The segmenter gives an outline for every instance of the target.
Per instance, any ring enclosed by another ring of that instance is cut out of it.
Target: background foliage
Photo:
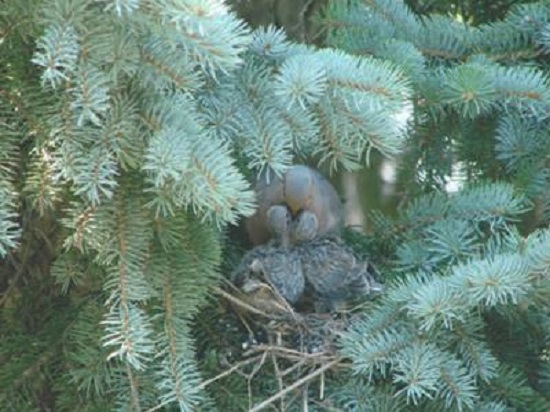
[[[369,305],[340,341],[340,354],[347,367],[333,370],[301,391],[309,396],[286,402],[285,409],[298,410],[307,399],[311,410],[405,410],[550,411],[549,314],[550,207],[548,153],[550,10],[546,1],[512,6],[505,2],[408,2],[394,1],[296,2],[292,13],[280,2],[272,2],[274,23],[293,27],[289,37],[273,26],[253,29],[220,1],[176,0],[7,0],[0,11],[0,308],[0,410],[246,410],[280,390],[270,366],[209,381],[240,358],[244,334],[233,314],[214,293],[246,246],[233,226],[255,208],[250,182],[265,167],[277,173],[293,162],[308,162],[330,171],[361,170],[382,156],[396,159],[402,203],[395,219],[377,210],[370,215],[373,232],[367,236],[348,232],[347,241],[377,264],[389,289],[385,296]],[[460,191],[448,193],[450,177],[460,182]]]

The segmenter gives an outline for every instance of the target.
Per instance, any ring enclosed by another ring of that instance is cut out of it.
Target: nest
[[[228,366],[227,370],[211,380],[216,380],[233,373],[239,373],[251,383],[253,378],[269,360],[279,384],[279,392],[249,410],[255,411],[277,401],[281,403],[281,411],[287,396],[297,388],[307,387],[308,382],[320,379],[318,403],[324,398],[324,374],[331,369],[346,367],[346,363],[338,354],[336,342],[341,333],[359,316],[360,309],[383,289],[376,279],[377,275],[372,265],[356,258],[352,251],[337,238],[320,239],[287,249],[274,242],[267,245],[257,246],[246,254],[223,289],[217,289],[218,294],[229,304],[250,337],[243,345],[241,357]],[[301,393],[307,397],[307,389]]]

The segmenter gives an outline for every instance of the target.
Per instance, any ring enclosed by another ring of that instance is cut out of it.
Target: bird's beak
[[[307,209],[308,208],[310,203],[310,198],[305,198],[307,199],[295,199],[295,201],[291,200],[287,200],[287,205],[291,213],[293,218],[295,218],[303,209]]]
[[[293,202],[289,202],[288,205],[290,211],[293,218],[297,215],[301,208],[301,207],[302,206],[297,203]]]

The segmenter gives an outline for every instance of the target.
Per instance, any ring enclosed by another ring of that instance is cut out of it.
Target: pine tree
[[[474,27],[448,16],[414,14],[403,2],[386,0],[333,2],[316,18],[327,29],[326,48],[291,42],[280,29],[264,26],[253,31],[220,0],[7,0],[0,15],[0,245],[1,325],[0,410],[245,410],[260,405],[285,385],[274,378],[278,362],[243,363],[238,373],[219,375],[238,354],[230,353],[235,327],[216,292],[242,252],[231,238],[230,228],[255,210],[251,181],[264,169],[279,175],[293,162],[313,161],[330,171],[366,168],[373,153],[399,159],[401,183],[410,198],[393,221],[379,212],[372,215],[374,230],[369,236],[348,235],[352,244],[379,264],[388,291],[368,306],[340,339],[339,359],[316,370],[307,390],[310,410],[473,410],[477,411],[550,410],[549,313],[550,203],[547,132],[550,95],[546,68],[550,39],[550,8],[544,2],[515,7],[502,20]],[[462,190],[449,194],[444,186],[458,164]],[[289,397],[283,409],[298,411],[304,401]]]
[[[392,221],[377,212],[371,218],[394,280],[377,308],[366,314],[342,339],[342,353],[352,361],[352,369],[359,378],[357,391],[371,394],[367,410],[383,410],[389,392],[397,405],[390,410],[413,409],[423,410],[546,410],[550,407],[547,382],[548,362],[542,359],[548,340],[548,281],[546,265],[549,247],[546,227],[548,223],[548,145],[544,139],[548,132],[548,80],[546,72],[547,30],[550,8],[541,2],[514,7],[503,20],[472,27],[446,15],[417,16],[401,2],[380,1],[336,3],[325,14],[330,45],[355,54],[367,54],[395,64],[407,74],[414,86],[414,112],[407,135],[407,149],[402,153],[400,177],[411,198],[401,209],[398,218]],[[450,194],[444,189],[458,164],[462,190]],[[333,395],[342,406],[349,405],[350,389],[347,384]]]

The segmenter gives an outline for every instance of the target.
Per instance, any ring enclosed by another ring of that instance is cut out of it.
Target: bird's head
[[[289,208],[285,205],[273,205],[268,209],[267,214],[267,223],[270,230],[275,236],[281,237],[285,235],[289,230],[292,218]]]
[[[314,187],[314,177],[310,169],[304,166],[294,166],[287,171],[284,178],[284,195],[285,201],[293,217],[295,217],[303,210],[309,209],[311,206]]]
[[[292,235],[293,241],[298,243],[303,242],[311,241],[315,238],[319,231],[319,222],[316,215],[312,212],[307,210],[302,210],[298,215],[293,222],[292,229],[291,231]]]

